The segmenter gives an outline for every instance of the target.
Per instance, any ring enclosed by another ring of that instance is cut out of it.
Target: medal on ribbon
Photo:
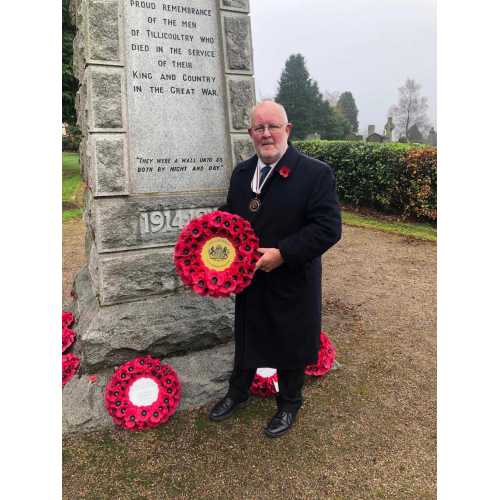
[[[265,178],[261,180],[261,169],[257,163],[255,172],[251,182],[251,189],[255,194],[256,196],[250,200],[249,206],[249,210],[254,213],[258,211],[261,207],[262,203],[260,199],[260,194],[264,185],[269,178],[273,168],[268,165],[265,166],[270,167],[270,169]]]
[[[249,206],[250,211],[252,212],[256,212],[260,209],[261,205],[260,199],[259,199],[257,195],[255,198],[251,199]]]

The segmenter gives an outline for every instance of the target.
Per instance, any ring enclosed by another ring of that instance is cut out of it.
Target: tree
[[[340,139],[345,137],[346,123],[339,114],[329,104],[323,97],[319,90],[317,82],[311,79],[305,64],[304,57],[300,54],[290,55],[287,60],[279,81],[279,89],[275,100],[284,106],[287,111],[289,121],[294,124],[293,135],[299,139],[305,139],[308,134],[319,133],[324,139]]]
[[[315,132],[313,125],[313,115],[312,110],[317,108],[319,99],[317,85],[312,81],[306,68],[304,59],[301,54],[297,54],[290,56],[286,62],[279,81],[279,87],[276,101],[282,104],[287,111],[289,120],[294,124],[293,134],[298,138],[305,138],[307,134]]]
[[[355,102],[354,98],[351,92],[347,91],[341,94],[338,100],[337,105],[337,110],[350,122],[353,132],[357,134],[359,125],[358,118],[358,109]]]
[[[337,140],[344,139],[352,133],[352,127],[349,121],[344,117],[333,107],[331,107],[327,101],[323,101],[322,108],[318,114],[317,131],[320,135],[322,139],[331,140]]]
[[[73,51],[73,41],[75,34],[75,29],[71,22],[69,11],[69,0],[63,0],[62,3],[62,121],[74,125],[76,124],[75,99],[76,92],[78,88],[78,81],[74,78],[72,69]]]
[[[389,110],[388,115],[393,117],[396,130],[400,136],[409,137],[409,129],[416,124],[420,131],[427,132],[429,127],[429,120],[427,115],[428,105],[427,98],[420,96],[421,85],[414,80],[407,78],[405,84],[398,89],[399,95],[398,105],[392,106]]]
[[[340,96],[340,92],[338,91],[325,91],[323,95],[324,95],[325,100],[329,103],[332,108],[336,107]]]

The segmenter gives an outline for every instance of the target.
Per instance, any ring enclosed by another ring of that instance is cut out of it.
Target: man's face
[[[287,142],[291,129],[292,125],[286,122],[286,119],[281,108],[272,102],[267,102],[257,107],[254,111],[251,126],[248,130],[248,132],[253,141],[256,152],[259,157],[264,163],[269,164],[275,163],[280,157],[287,147]]]

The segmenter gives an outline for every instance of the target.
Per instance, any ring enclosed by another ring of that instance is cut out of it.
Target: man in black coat
[[[328,165],[298,152],[288,141],[292,125],[288,120],[285,109],[279,104],[272,101],[263,101],[252,109],[249,132],[257,154],[248,160],[237,165],[232,175],[226,203],[221,209],[241,216],[250,221],[260,243],[259,251],[262,255],[256,265],[256,271],[250,286],[236,296],[235,317],[235,360],[227,395],[214,406],[209,415],[210,420],[219,421],[231,416],[237,408],[245,406],[249,397],[249,389],[258,367],[277,368],[279,392],[277,398],[278,411],[265,428],[265,435],[276,438],[288,431],[302,403],[302,392],[305,365],[317,362],[321,325],[321,255],[341,238],[341,219],[333,172]]]

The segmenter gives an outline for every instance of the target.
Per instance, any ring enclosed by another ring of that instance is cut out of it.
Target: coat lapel
[[[280,176],[279,169],[286,166],[289,170],[289,175],[292,175],[295,168],[296,168],[299,158],[299,154],[297,150],[289,143],[288,149],[270,174],[269,180],[265,183],[261,194],[264,196],[267,191],[268,191],[273,180],[277,175]]]
[[[251,181],[253,177],[258,158],[256,154],[254,156],[245,161],[238,169],[236,173],[238,174],[238,182],[248,186],[248,190],[250,187]]]

